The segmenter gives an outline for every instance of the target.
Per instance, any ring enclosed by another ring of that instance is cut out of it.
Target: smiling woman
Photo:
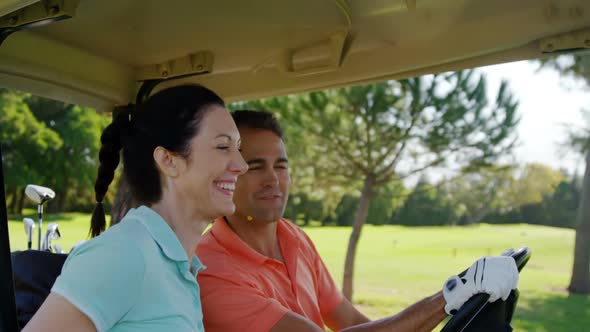
[[[97,204],[92,221],[92,234],[97,235],[104,229],[105,221],[102,201],[119,162],[119,151],[123,150],[124,174],[134,198],[143,205],[128,212],[121,222],[100,235],[76,248],[69,256],[47,299],[26,327],[24,331],[162,331],[203,331],[199,286],[196,281],[196,274],[204,267],[193,253],[207,223],[216,216],[233,213],[235,207],[232,201],[233,189],[237,176],[245,172],[247,166],[239,152],[239,133],[222,100],[213,92],[201,86],[187,85],[163,90],[147,100],[136,113],[119,115],[105,130],[101,138],[100,165],[95,188]]]

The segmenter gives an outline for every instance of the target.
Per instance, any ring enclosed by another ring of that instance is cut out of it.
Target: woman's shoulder
[[[107,261],[112,265],[119,265],[131,268],[143,269],[145,264],[144,256],[144,252],[150,245],[151,239],[149,233],[145,230],[140,221],[136,218],[128,218],[108,229],[104,233],[81,244],[74,249],[69,255],[66,265],[72,260]]]
[[[51,290],[67,298],[76,297],[74,300],[82,303],[82,299],[76,298],[80,294],[90,295],[86,289],[109,289],[113,287],[117,288],[115,294],[123,291],[112,285],[136,283],[140,285],[146,270],[145,254],[135,245],[133,240],[126,239],[121,231],[109,230],[100,235],[77,246],[68,256],[62,268],[62,272]],[[111,286],[104,288],[105,285]]]
[[[142,241],[138,241],[141,237],[141,230],[139,229],[135,232],[128,232],[129,226],[124,226],[119,224],[100,235],[85,242],[77,246],[69,255],[66,264],[70,261],[79,257],[85,259],[98,260],[107,259],[112,262],[121,261],[127,261],[138,262],[143,261],[143,256],[142,251],[138,245]]]

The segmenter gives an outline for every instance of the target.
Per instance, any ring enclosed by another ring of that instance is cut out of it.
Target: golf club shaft
[[[42,204],[39,204],[38,207],[38,220],[39,224],[38,237],[38,250],[41,250],[41,246],[42,220],[43,208]]]
[[[51,245],[51,234],[49,229],[47,229],[47,231],[44,237],[43,246],[42,250],[46,251],[50,251]]]
[[[26,238],[27,244],[27,249],[29,250],[32,248],[33,234],[35,226],[35,222],[32,219],[28,218],[24,218],[23,220]]]
[[[27,242],[27,249],[29,250],[32,248],[33,228],[31,227],[27,224],[26,228]]]

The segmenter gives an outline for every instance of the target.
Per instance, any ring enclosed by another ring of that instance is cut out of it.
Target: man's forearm
[[[431,331],[447,316],[444,310],[445,302],[442,292],[437,293],[414,304],[398,314],[394,316],[344,329],[343,332],[380,332],[393,331],[400,332]]]

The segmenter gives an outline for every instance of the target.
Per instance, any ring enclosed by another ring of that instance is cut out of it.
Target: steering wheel
[[[514,289],[510,294],[506,301],[498,300],[492,303],[488,303],[489,295],[484,293],[475,295],[467,301],[447,323],[440,332],[467,332],[471,331],[490,332],[508,332],[513,330],[510,324],[516,305],[519,295],[518,289]],[[527,247],[523,247],[517,250],[511,250],[503,255],[510,256],[515,260],[519,273],[524,267],[531,257],[531,250]],[[468,271],[464,270],[459,276],[462,276]]]

